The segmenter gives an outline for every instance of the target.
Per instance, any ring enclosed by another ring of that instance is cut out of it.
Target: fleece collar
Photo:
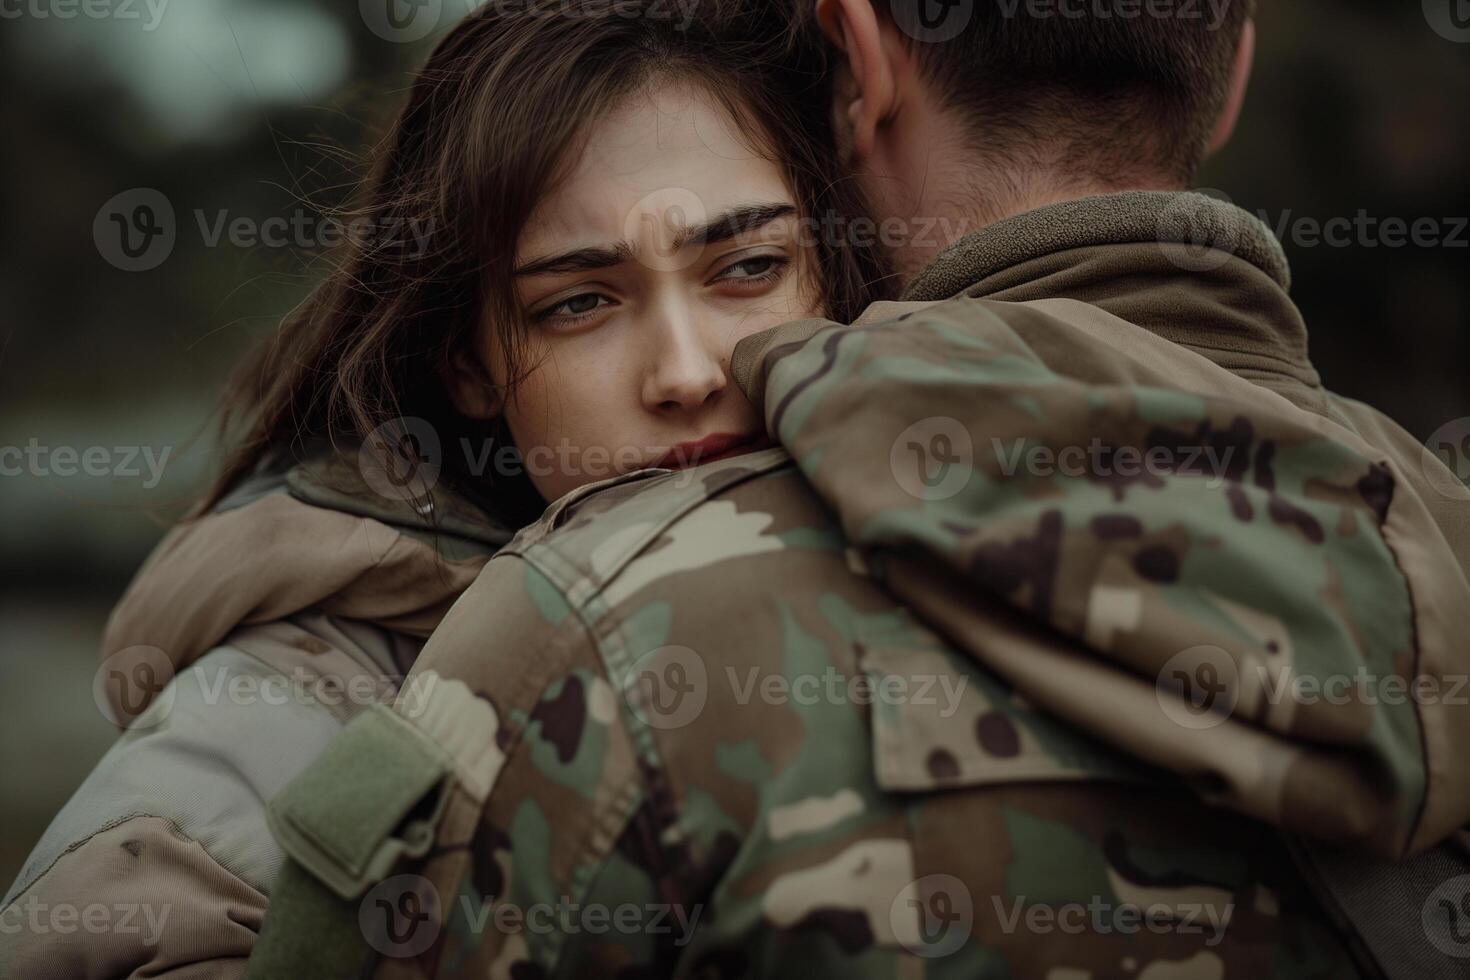
[[[1290,271],[1283,249],[1262,220],[1231,204],[1193,192],[1126,192],[1085,198],[1044,207],[999,221],[966,236],[939,254],[908,286],[901,298],[907,301],[940,301],[961,295],[1013,302],[1065,297],[1092,304],[1206,356],[1232,370],[1281,372],[1313,388],[1321,384],[1307,354],[1307,328],[1289,296]]]

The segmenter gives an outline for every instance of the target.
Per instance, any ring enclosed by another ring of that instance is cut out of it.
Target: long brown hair
[[[218,478],[196,513],[209,510],[270,451],[301,455],[312,442],[356,443],[388,420],[419,417],[432,425],[445,445],[509,439],[502,426],[463,417],[450,402],[443,380],[454,352],[468,349],[479,323],[495,323],[509,363],[515,366],[524,319],[511,280],[517,239],[532,210],[554,181],[558,164],[600,113],[654,78],[686,79],[704,85],[783,168],[805,219],[837,229],[862,210],[853,182],[837,175],[827,88],[812,54],[791,48],[781,5],[757,0],[703,0],[687,25],[682,7],[663,0],[527,0],[518,4],[489,3],[468,15],[447,34],[418,74],[405,107],[378,148],[355,220],[376,233],[347,240],[329,275],[238,370],[226,390],[220,421],[220,437],[230,448]],[[818,233],[811,256],[828,316],[847,321],[882,290],[881,264],[873,249]],[[544,504],[524,476],[474,476],[459,453],[445,452],[440,479],[516,527],[534,518]],[[425,248],[410,230],[428,231]]]

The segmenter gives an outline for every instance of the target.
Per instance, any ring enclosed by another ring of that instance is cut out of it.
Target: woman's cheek
[[[790,321],[818,315],[813,306],[805,301],[800,290],[793,281],[789,280],[780,289],[771,295],[752,302],[751,306],[741,312],[735,319],[733,332],[737,340]]]

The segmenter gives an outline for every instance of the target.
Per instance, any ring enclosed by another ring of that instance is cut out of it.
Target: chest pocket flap
[[[956,787],[1023,782],[1072,780],[1155,781],[1154,771],[1026,703],[1008,684],[971,658],[954,651],[936,634],[910,619],[907,629],[864,638],[859,663],[871,686],[873,755],[876,781],[888,791],[928,791]]]

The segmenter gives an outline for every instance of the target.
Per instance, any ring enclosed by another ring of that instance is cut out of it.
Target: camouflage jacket
[[[1207,268],[1162,230],[1177,196],[1118,195],[1026,215],[960,242],[912,286],[909,305],[878,308],[854,326],[807,320],[745,339],[731,370],[784,446],[679,472],[642,471],[570,493],[496,555],[431,638],[408,681],[420,694],[369,718],[275,803],[272,824],[302,868],[302,891],[333,891],[384,976],[583,976],[1350,977],[1349,943],[1307,893],[1279,831],[1308,834],[1393,858],[1445,839],[1470,819],[1469,712],[1454,706],[1470,615],[1466,499],[1445,468],[1379,415],[1323,391],[1305,356],[1305,332],[1286,294],[1285,261],[1260,223],[1223,205],[1187,203],[1235,229],[1236,245]],[[297,927],[303,940],[252,973],[307,969],[325,933]],[[1436,697],[1404,697],[1419,679],[1441,686]],[[396,805],[347,804],[347,787]],[[292,928],[274,905],[265,936]],[[399,758],[377,778],[365,758]]]

